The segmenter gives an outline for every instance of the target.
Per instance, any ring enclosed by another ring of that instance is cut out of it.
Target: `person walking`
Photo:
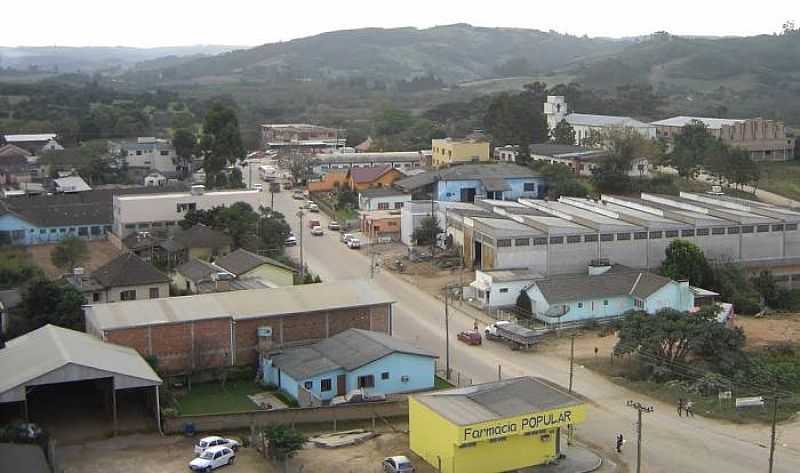
[[[694,401],[688,400],[687,400],[685,409],[687,414],[687,417],[692,416],[690,417],[694,417],[693,402]]]
[[[682,417],[682,413],[684,408],[684,399],[680,398],[678,401],[677,410],[679,417]]]
[[[623,445],[624,445],[624,438],[622,433],[618,433],[616,437],[616,449],[617,453],[621,453]]]

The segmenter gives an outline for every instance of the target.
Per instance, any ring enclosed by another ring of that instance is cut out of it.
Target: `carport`
[[[133,349],[104,342],[90,335],[52,325],[47,325],[36,330],[7,342],[5,347],[0,348],[0,408],[6,411],[15,406],[26,421],[42,419],[61,414],[72,414],[76,417],[75,422],[80,422],[81,417],[110,411],[114,434],[118,433],[118,397],[128,398],[134,394],[152,401],[149,406],[160,428],[159,385],[163,382],[146,361]]]

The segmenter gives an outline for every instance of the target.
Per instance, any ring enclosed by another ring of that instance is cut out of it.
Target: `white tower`
[[[559,122],[564,119],[568,112],[568,107],[564,96],[548,96],[547,100],[544,104],[544,113],[546,117],[549,130],[552,131]]]

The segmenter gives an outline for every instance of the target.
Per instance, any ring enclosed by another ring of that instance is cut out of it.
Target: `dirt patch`
[[[800,340],[800,314],[783,314],[759,318],[742,316],[737,316],[736,321],[736,325],[742,327],[745,333],[747,341],[747,348],[755,348],[776,343],[785,342],[789,342],[794,343]]]
[[[90,272],[105,264],[122,252],[110,242],[104,240],[102,241],[88,241],[89,258],[83,265],[87,272]],[[42,269],[48,278],[55,279],[62,275],[63,271],[56,267],[52,264],[50,255],[56,245],[54,244],[48,244],[46,245],[34,245],[29,247],[28,251],[34,263]]]

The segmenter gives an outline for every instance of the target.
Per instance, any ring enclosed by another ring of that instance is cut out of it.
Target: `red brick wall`
[[[149,354],[148,345],[148,330],[147,326],[142,328],[135,328],[107,331],[105,333],[105,337],[108,342],[130,347],[136,350],[141,354],[145,356]]]
[[[357,328],[366,330],[370,330],[370,307],[364,307],[366,308],[347,309],[332,311],[329,314],[329,336],[332,336],[351,328]]]

